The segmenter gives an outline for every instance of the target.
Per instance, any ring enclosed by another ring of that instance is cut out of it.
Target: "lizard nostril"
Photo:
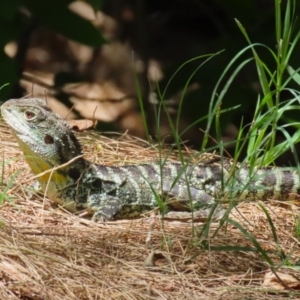
[[[45,134],[44,141],[46,144],[53,144],[54,142],[54,140],[52,136],[47,134],[46,136]]]

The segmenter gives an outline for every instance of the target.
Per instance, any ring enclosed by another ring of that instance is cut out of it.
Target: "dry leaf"
[[[79,120],[69,120],[67,121],[70,126],[71,126],[74,131],[82,131],[90,128],[94,128],[94,125],[95,127],[97,121],[90,120],[86,119],[83,119]]]
[[[289,274],[284,273],[280,272],[277,272],[277,277],[274,273],[270,271],[265,274],[265,278],[263,284],[264,287],[267,287],[278,290],[283,290],[286,288],[283,284],[283,283],[288,287],[291,289],[300,289],[300,282],[296,277]],[[280,280],[278,278],[279,276]]]

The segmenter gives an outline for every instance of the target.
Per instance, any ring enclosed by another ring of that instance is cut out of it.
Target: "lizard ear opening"
[[[78,179],[82,176],[81,175],[80,171],[76,168],[72,168],[68,171],[68,175],[75,181],[80,180]]]
[[[52,136],[47,134],[46,134],[44,138],[45,145],[46,144],[53,144],[54,142],[54,140]]]

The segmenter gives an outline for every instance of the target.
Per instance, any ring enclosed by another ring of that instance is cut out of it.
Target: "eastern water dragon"
[[[51,111],[43,100],[35,98],[12,99],[2,105],[1,112],[4,119],[10,127],[20,146],[30,167],[34,174],[44,174],[38,178],[42,191],[53,201],[73,212],[88,209],[93,215],[93,220],[105,220],[125,218],[135,218],[158,207],[164,206],[167,212],[166,217],[186,216],[186,212],[190,212],[199,218],[207,218],[213,209],[214,216],[222,216],[224,211],[220,202],[234,200],[264,200],[268,199],[285,200],[297,199],[300,192],[299,174],[295,171],[272,167],[256,168],[250,172],[250,168],[242,165],[234,165],[231,161],[226,159],[213,163],[186,164],[165,162],[161,163],[156,162],[121,166],[114,166],[96,165],[83,158],[81,146],[68,123],[59,116]]]

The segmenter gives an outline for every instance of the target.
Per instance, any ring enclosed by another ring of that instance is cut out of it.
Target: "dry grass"
[[[1,121],[0,143],[4,159],[4,183],[0,191],[1,198],[7,182],[17,170],[21,170],[8,194],[12,198],[1,205],[0,218],[2,224],[0,231],[0,299],[7,299],[198,299],[287,299],[300,298],[300,293],[290,289],[277,290],[264,284],[264,278],[270,267],[259,253],[246,251],[222,251],[204,250],[200,247],[206,242],[210,247],[232,245],[254,247],[247,237],[234,225],[223,226],[216,236],[212,237],[218,225],[214,223],[210,226],[211,237],[206,241],[196,236],[202,228],[202,224],[196,224],[156,221],[152,234],[150,246],[145,244],[151,219],[146,217],[138,220],[110,222],[106,224],[97,224],[52,206],[50,201],[37,196],[29,198],[24,191],[28,181],[32,176],[14,140],[5,126]],[[157,156],[157,150],[146,147],[144,143],[128,139],[123,141],[97,137],[93,134],[82,139],[88,158],[101,163],[120,163],[120,156],[124,162],[149,160]],[[276,245],[266,216],[257,203],[243,203],[229,216],[250,232],[268,253],[275,265],[281,265]],[[293,206],[280,207],[267,203],[267,208],[276,227],[280,246],[288,256],[288,261],[295,263],[300,257],[300,243],[294,234],[296,217],[299,213],[298,208]],[[154,268],[147,268],[143,265],[152,250],[157,254]],[[296,276],[300,276],[289,269],[281,268],[279,272]],[[286,285],[290,286],[287,280]]]

